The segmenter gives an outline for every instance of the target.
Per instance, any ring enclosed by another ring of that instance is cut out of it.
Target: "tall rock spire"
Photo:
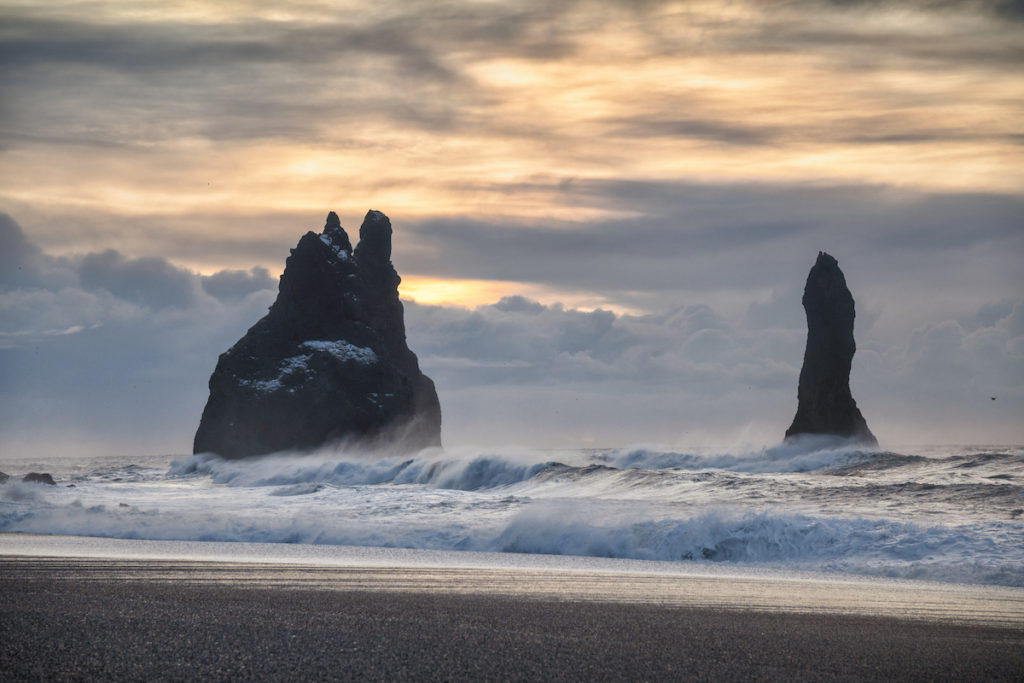
[[[849,380],[852,361],[856,348],[853,332],[855,315],[854,300],[836,259],[824,252],[819,252],[816,262],[809,272],[802,301],[806,314],[808,329],[807,341],[798,386],[798,408],[792,424],[786,432],[787,439],[804,434],[830,434],[850,438],[869,445],[878,445],[851,394]]]
[[[388,217],[378,211],[369,211],[360,230],[360,242],[354,250],[335,212],[329,214],[322,234],[306,233],[288,258],[277,298],[267,314],[221,357],[209,381],[210,395],[194,440],[194,452],[214,452],[229,459],[286,450],[307,450],[339,440],[382,440],[394,447],[411,450],[440,445],[441,412],[433,382],[419,371],[418,359],[406,344],[403,307],[398,295],[399,278],[390,261],[392,228]]]

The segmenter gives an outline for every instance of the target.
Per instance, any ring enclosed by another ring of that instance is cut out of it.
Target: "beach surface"
[[[693,572],[642,563],[553,561],[549,558],[490,558],[475,555],[333,549],[330,556],[298,564],[271,553],[259,562],[257,548],[241,548],[236,561],[210,558],[217,543],[182,560],[182,547],[119,542],[115,558],[108,547],[69,539],[0,535],[0,679],[9,680],[133,679],[189,680],[481,680],[753,680],[1017,680],[1024,669],[1024,589],[806,575]]]

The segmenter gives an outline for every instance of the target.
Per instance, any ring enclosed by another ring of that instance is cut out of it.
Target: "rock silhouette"
[[[789,439],[804,434],[825,434],[851,438],[867,445],[878,445],[851,394],[848,380],[856,347],[853,333],[855,314],[854,300],[836,259],[824,252],[819,252],[816,262],[809,272],[802,301],[806,313],[808,332],[804,357],[799,379],[797,412],[785,436]]]
[[[287,260],[277,298],[267,314],[221,357],[209,381],[210,395],[194,440],[194,453],[213,452],[230,459],[288,450],[308,450],[339,440],[371,441],[410,451],[440,445],[441,411],[433,382],[420,372],[416,355],[407,347],[402,306],[397,292],[400,278],[390,262],[392,226],[385,214],[370,210],[363,221],[355,250],[334,211],[329,214],[322,233],[306,232]]]

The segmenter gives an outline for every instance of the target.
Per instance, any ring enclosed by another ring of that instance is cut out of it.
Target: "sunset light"
[[[1019,680],[1024,669],[1024,0],[0,0],[0,680],[348,681]]]

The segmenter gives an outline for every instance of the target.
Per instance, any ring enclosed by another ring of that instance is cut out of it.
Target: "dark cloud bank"
[[[766,442],[780,438],[795,406],[796,383],[804,335],[798,292],[815,251],[807,248],[791,272],[780,273],[777,297],[750,303],[742,314],[726,316],[705,303],[684,304],[655,314],[619,315],[605,310],[583,311],[512,296],[474,309],[405,303],[409,340],[425,371],[436,380],[444,411],[446,442],[547,446],[622,445],[633,443]],[[0,217],[0,414],[5,452],[64,449],[98,452],[186,452],[206,395],[206,381],[219,353],[231,345],[273,300],[276,284],[265,269],[226,271],[203,277],[158,257],[132,258],[112,250],[58,258],[28,240],[13,219]],[[924,323],[893,344],[874,339],[871,313],[860,308],[858,322],[859,351],[854,363],[854,394],[881,441],[1011,440],[1024,398],[1021,370],[1024,353],[1024,301],[1004,298],[973,309],[969,315]],[[868,271],[854,265],[846,273],[856,296]],[[724,258],[718,268],[732,269]]]
[[[947,276],[935,274],[936,269],[957,264],[960,274],[972,270],[1020,274],[1013,262],[1024,250],[1019,218],[1024,212],[1024,198],[982,193],[927,194],[884,187],[741,184],[710,185],[680,182],[609,181],[578,181],[521,189],[549,193],[551,205],[616,210],[634,214],[627,218],[586,222],[544,219],[514,223],[495,216],[444,218],[411,223],[413,248],[396,255],[406,270],[438,276],[509,280],[583,289],[619,300],[626,292],[642,310],[659,310],[674,291],[709,293],[726,288],[751,292],[803,286],[799,273],[818,250],[836,250],[849,266],[872,275],[861,287],[872,288],[877,270],[888,287],[896,280],[924,279],[940,289]],[[511,197],[518,189],[505,189]]]
[[[1018,34],[1024,3],[1014,0],[781,0],[752,4],[751,18],[745,22],[724,21],[711,12],[666,7],[664,2],[531,2],[475,6],[462,3],[405,3],[378,19],[334,18],[337,10],[326,4],[316,14],[322,22],[240,20],[224,23],[97,21],[50,15],[32,8],[9,12],[0,30],[0,86],[5,94],[0,142],[11,148],[41,143],[133,147],[195,135],[212,140],[331,137],[327,131],[372,118],[420,131],[487,130],[497,135],[560,138],[525,119],[512,126],[492,123],[485,113],[499,95],[465,71],[465,64],[499,57],[553,62],[577,57],[587,34],[622,20],[637,22],[650,39],[649,55],[746,55],[811,54],[840,71],[868,71],[900,65],[937,74],[967,67],[998,70],[1017,67],[1024,56]],[[634,118],[606,120],[607,135],[626,137],[689,137],[729,145],[766,145],[789,139],[852,139],[860,142],[931,141],[953,137],[997,136],[1014,145],[1021,140],[1002,131],[923,130],[915,116],[905,120],[901,113],[920,104],[891,93],[893,109],[888,121],[851,121],[828,130],[807,130],[799,123],[769,127],[726,121],[714,113],[679,116],[679,100],[649,101],[652,111]],[[887,10],[911,10],[946,18],[943,29],[915,32],[913,25],[868,34],[859,19]],[[698,39],[675,30],[681,24],[697,30]],[[956,13],[973,21],[958,23]]]

